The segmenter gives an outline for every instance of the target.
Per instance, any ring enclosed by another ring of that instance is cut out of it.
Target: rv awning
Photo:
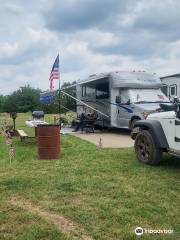
[[[101,80],[106,78],[109,77],[110,74],[108,73],[102,73],[98,75],[93,74],[95,75],[88,76],[90,77],[84,80],[80,80],[76,82],[78,83],[71,85],[70,85],[66,87],[61,88],[61,90],[64,90],[75,87],[79,85],[82,85],[88,83],[93,82],[97,80]]]

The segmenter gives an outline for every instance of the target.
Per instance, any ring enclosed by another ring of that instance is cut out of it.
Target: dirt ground
[[[55,214],[40,208],[37,206],[35,206],[28,200],[20,198],[13,198],[10,200],[10,204],[14,206],[19,207],[27,211],[37,215],[49,222],[52,223],[65,234],[69,235],[70,239],[92,240],[93,240],[93,238],[89,236],[83,234],[84,230],[78,228],[80,227],[69,219],[65,218],[63,215]],[[73,232],[76,237],[72,237]]]
[[[78,137],[82,139],[86,140],[95,144],[95,145],[99,145],[101,138],[102,147],[105,148],[122,148],[133,147],[134,145],[134,141],[131,139],[129,131],[124,129],[116,129],[114,130],[110,130],[106,132],[84,133],[86,132],[81,133],[81,131],[79,132],[75,132],[75,133],[69,130],[69,132],[65,131],[65,133],[69,133]]]

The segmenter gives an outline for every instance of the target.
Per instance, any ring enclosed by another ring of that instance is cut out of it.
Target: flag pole
[[[61,110],[60,97],[60,77],[59,80],[59,97],[58,95],[59,101],[59,124],[61,128],[61,120],[60,122],[61,113],[60,115]]]
[[[61,116],[61,112],[60,114],[61,110],[61,106],[60,95],[60,70],[59,73],[59,92],[58,96],[59,100],[59,125],[61,129],[61,122],[60,120]],[[59,54],[58,55],[59,57]]]

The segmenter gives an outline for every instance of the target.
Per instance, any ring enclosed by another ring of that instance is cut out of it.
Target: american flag
[[[54,89],[53,80],[55,79],[59,79],[60,75],[59,68],[59,53],[58,56],[57,56],[52,68],[49,79],[50,83],[50,90],[53,90]]]

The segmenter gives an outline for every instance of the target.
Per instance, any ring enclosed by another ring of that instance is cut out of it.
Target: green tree
[[[10,95],[6,96],[6,98],[3,105],[3,110],[7,112],[13,112],[11,111],[22,112],[26,112],[40,109],[40,99],[39,101],[41,91],[39,89],[35,89],[27,85],[28,86],[21,87],[16,91],[15,91]]]
[[[5,99],[6,99],[6,96],[0,95],[0,112],[3,112]]]
[[[12,111],[21,112],[25,112],[37,110],[44,110],[45,113],[58,113],[59,111],[59,95],[57,90],[55,97],[55,101],[49,104],[41,104],[40,101],[40,93],[43,92],[39,89],[35,89],[31,87],[28,85],[21,87],[16,91],[9,95],[5,96],[0,95],[0,112],[14,112]],[[62,93],[60,95],[61,113],[67,112],[69,108],[69,110],[76,111],[76,101]],[[76,91],[75,87],[71,88],[68,88],[64,90],[64,91],[68,93],[72,96],[76,97]],[[68,82],[63,84],[62,88],[68,87],[76,83],[77,82],[70,83]]]

